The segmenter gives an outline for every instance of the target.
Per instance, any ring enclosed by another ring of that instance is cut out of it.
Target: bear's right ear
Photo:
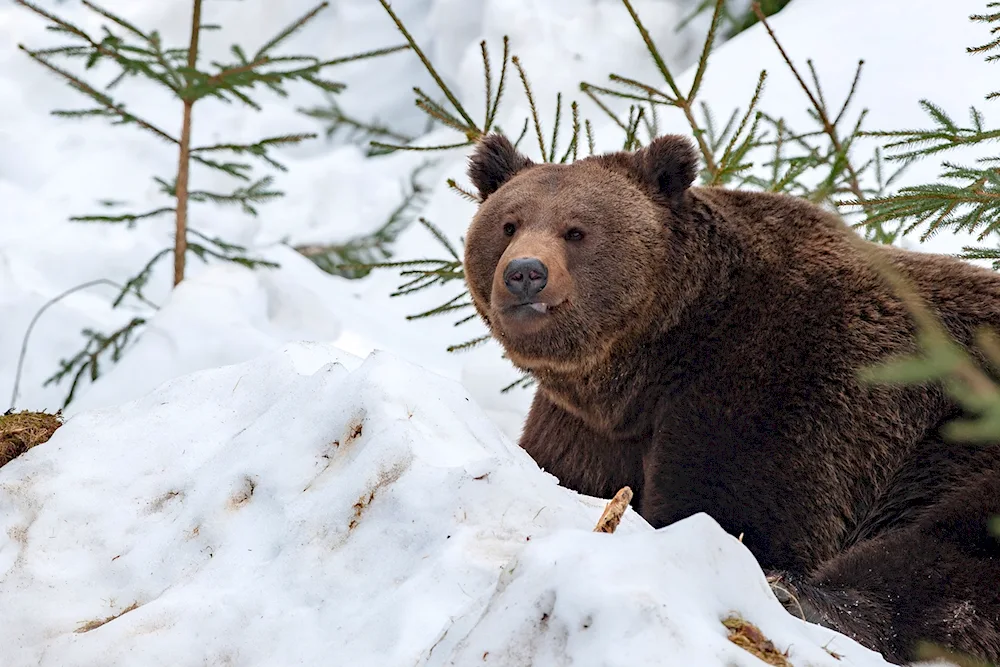
[[[507,138],[499,134],[491,133],[480,140],[469,161],[468,175],[483,201],[517,173],[533,164],[531,160],[519,153]]]
[[[657,191],[671,199],[675,198],[689,188],[696,179],[698,164],[698,153],[690,141],[682,135],[665,135],[656,138],[647,146],[633,153],[633,164],[640,178]]]

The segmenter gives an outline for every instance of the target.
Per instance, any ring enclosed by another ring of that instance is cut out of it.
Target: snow
[[[726,640],[720,617],[735,610],[761,627],[798,664],[885,664],[851,641],[793,619],[774,601],[752,556],[703,514],[655,532],[631,511],[613,537],[589,533],[605,503],[563,490],[514,446],[532,395],[530,390],[498,391],[518,377],[494,343],[453,355],[445,347],[485,333],[478,320],[455,328],[452,317],[404,320],[461,292],[458,283],[397,299],[388,296],[402,281],[390,270],[354,282],[325,274],[285,244],[336,242],[377,228],[399,202],[402,188],[427,155],[407,151],[368,160],[356,145],[318,140],[276,153],[289,171],[275,174],[275,186],[288,194],[249,219],[235,207],[193,206],[191,224],[282,265],[269,271],[191,260],[186,281],[171,293],[169,261],[154,272],[146,295],[161,308],[154,314],[134,299],[112,310],[113,287],[102,285],[75,292],[43,313],[28,343],[16,406],[56,409],[69,387],[42,383],[81,345],[80,329],[112,330],[137,315],[151,318],[137,343],[93,385],[84,383],[54,439],[0,470],[0,641],[7,664],[439,664],[556,662],[753,664],[753,659]],[[123,283],[171,241],[168,219],[140,222],[135,229],[67,222],[112,197],[140,211],[164,204],[150,177],[170,177],[175,152],[135,129],[52,117],[51,109],[80,107],[82,98],[25,57],[16,44],[40,47],[56,40],[31,13],[8,2],[0,8],[0,271],[0,397],[11,395],[24,331],[42,304],[76,285],[101,278]],[[868,128],[921,126],[920,98],[929,97],[959,119],[973,103],[996,125],[997,113],[984,99],[992,71],[964,49],[988,38],[967,16],[984,8],[978,0],[889,2],[796,0],[770,21],[797,66],[813,58],[829,101],[843,99],[860,57],[867,61],[853,109],[869,108]],[[658,74],[619,0],[408,0],[392,4],[475,118],[483,116],[480,39],[488,40],[495,73],[505,33],[527,70],[548,133],[557,91],[580,102],[604,151],[619,148],[622,134],[577,89],[580,81],[604,85],[611,71],[655,84]],[[701,94],[720,119],[749,100],[760,68],[769,72],[761,107],[802,126],[808,102],[759,25],[714,52]],[[420,134],[425,118],[413,105],[412,86],[435,90],[413,53],[400,53],[330,71],[349,85],[339,102],[358,117],[376,116],[404,133]],[[294,110],[323,102],[314,91],[293,87],[287,100],[261,94],[262,114],[207,101],[195,111],[195,142],[239,141],[322,128]],[[400,37],[377,0],[337,0],[293,41],[291,50],[331,57],[400,43]],[[202,40],[206,60],[224,58],[233,40],[252,48],[313,5],[312,0],[205,2],[205,19],[224,27]],[[672,28],[697,0],[632,0],[683,85],[691,81],[705,20],[675,35]],[[444,186],[446,177],[465,183],[466,148],[438,154],[420,178],[432,190],[421,212],[457,244],[475,208]],[[156,26],[170,44],[187,40],[188,2],[108,0],[101,4],[144,26]],[[148,84],[129,82],[121,94],[136,113],[166,128],[178,127],[179,107]],[[396,243],[397,259],[442,256],[428,231],[414,224]],[[498,125],[516,133],[528,110],[512,69]],[[93,30],[101,23],[76,1],[39,4]],[[941,234],[920,249],[955,253],[968,238]],[[936,178],[940,162],[931,160],[910,170],[902,185]],[[228,189],[233,183],[196,167],[193,177],[202,189]],[[90,632],[74,633],[81,623],[118,614],[135,602],[138,608]],[[418,139],[424,145],[455,142],[456,132],[440,128]],[[663,113],[661,131],[690,131],[679,114]],[[354,503],[379,486],[353,530]],[[346,440],[358,418],[364,433],[347,447],[330,444]],[[521,147],[534,157],[538,149],[530,133]],[[965,161],[972,153],[955,151],[944,158]]]
[[[754,665],[750,655],[728,641],[721,620],[734,612],[757,625],[799,665],[885,665],[875,654],[830,631],[803,623],[784,612],[747,549],[703,513],[656,532],[630,509],[614,535],[592,533],[605,502],[565,491],[495,427],[459,384],[380,351],[362,360],[328,344],[297,343],[246,362],[185,375],[120,406],[79,413],[48,441],[0,470],[0,636],[5,665],[262,665],[675,664],[679,663]],[[844,656],[843,664],[824,651],[824,646]]]

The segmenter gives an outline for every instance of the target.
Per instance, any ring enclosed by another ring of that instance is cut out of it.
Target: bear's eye
[[[503,231],[505,235],[509,237],[514,235],[516,231],[516,226],[512,223],[506,223],[503,227]]]
[[[569,241],[579,241],[583,239],[584,235],[581,229],[573,228],[566,232],[565,239]]]

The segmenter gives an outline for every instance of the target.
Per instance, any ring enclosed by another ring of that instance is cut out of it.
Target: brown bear
[[[691,143],[681,136],[662,136],[638,151],[591,156],[568,165],[533,163],[500,134],[481,139],[470,160],[469,175],[482,200],[466,234],[465,277],[476,309],[513,364],[532,375],[538,387],[519,443],[541,466],[577,492],[607,498],[626,485],[634,489],[634,507],[656,528],[704,511],[749,547],[790,610],[854,638],[895,662],[915,659],[921,642],[995,661],[1000,660],[1000,543],[989,530],[992,517],[1000,514],[1000,446],[946,442],[939,428],[963,413],[938,382],[912,386],[866,383],[858,372],[896,355],[916,352],[914,319],[862,248],[860,238],[837,216],[794,196],[694,186],[699,160]],[[978,326],[1000,329],[1000,275],[953,258],[878,246],[871,247],[909,282],[957,340],[968,347]]]

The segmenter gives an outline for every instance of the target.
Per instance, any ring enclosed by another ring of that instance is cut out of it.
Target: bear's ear
[[[533,164],[530,159],[519,153],[507,138],[499,134],[491,133],[480,140],[469,161],[468,175],[483,201],[517,173]]]
[[[689,140],[681,135],[665,135],[655,139],[647,146],[633,153],[634,166],[640,178],[657,191],[672,199],[678,196],[690,187],[696,178],[698,165],[698,155],[695,148]]]

